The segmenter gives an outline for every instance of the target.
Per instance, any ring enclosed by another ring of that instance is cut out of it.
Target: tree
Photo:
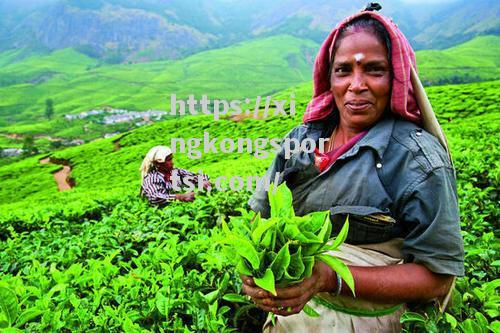
[[[50,120],[52,117],[54,113],[53,102],[53,100],[49,98],[50,99],[46,99],[45,103],[46,103],[45,113],[46,117]]]
[[[23,143],[23,147],[22,147],[24,156],[25,155],[30,155],[37,154],[38,152],[38,150],[35,145],[35,141],[33,136],[29,135],[28,135],[24,138]]]

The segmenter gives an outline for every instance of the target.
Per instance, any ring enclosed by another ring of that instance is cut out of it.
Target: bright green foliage
[[[231,270],[233,254],[228,255],[212,244],[223,234],[216,222],[223,216],[246,216],[237,209],[245,204],[246,198],[238,193],[216,194],[209,197],[200,196],[194,204],[175,204],[163,210],[149,207],[137,198],[140,179],[137,168],[150,146],[168,143],[172,137],[198,137],[205,130],[218,137],[282,137],[301,121],[302,113],[311,95],[311,84],[307,83],[273,95],[277,99],[287,99],[293,91],[297,104],[297,117],[272,117],[263,121],[248,119],[238,122],[227,119],[215,122],[209,117],[185,117],[144,127],[114,138],[97,141],[57,152],[52,156],[70,161],[76,187],[66,192],[58,192],[52,173],[61,166],[39,163],[40,155],[10,163],[1,161],[0,171],[0,285],[14,291],[19,305],[18,315],[14,322],[22,331],[45,332],[77,331],[175,331],[218,331],[223,321],[228,329],[247,325],[247,332],[257,331],[261,314],[239,294],[239,278],[231,273],[227,289],[223,289],[224,273]],[[432,104],[448,138],[456,170],[462,232],[465,244],[465,276],[458,279],[449,313],[443,317],[429,309],[428,314],[418,311],[429,324],[437,326],[439,332],[471,332],[479,324],[493,332],[499,332],[498,304],[500,265],[498,238],[500,171],[499,133],[500,113],[497,105],[500,98],[500,81],[433,87],[427,89]],[[189,159],[185,154],[177,153],[174,160],[177,166],[195,171],[201,169],[211,176],[262,175],[272,158],[259,159],[249,154],[209,154],[200,159]],[[43,297],[60,282],[69,284],[67,288],[56,292],[49,299]],[[408,332],[426,331],[409,319],[404,325]],[[176,281],[175,289],[158,291],[171,281]],[[174,272],[183,266],[183,280],[178,281]],[[231,307],[229,312],[220,311],[214,316],[216,308]],[[115,150],[113,140],[119,140],[122,149]],[[31,318],[22,326],[20,318]],[[8,322],[2,312],[0,322]],[[64,278],[50,267],[54,265]],[[58,330],[61,321],[65,321],[64,327]]]
[[[350,271],[343,262],[324,252],[336,250],[346,239],[348,231],[348,223],[347,219],[341,231],[331,245],[326,245],[330,240],[332,227],[328,212],[316,212],[300,217],[295,215],[292,203],[292,193],[284,183],[277,187],[275,194],[271,189],[268,193],[271,210],[271,215],[269,219],[262,219],[258,213],[252,221],[245,218],[233,218],[235,226],[232,231],[223,221],[223,225],[226,235],[226,241],[239,256],[237,267],[240,274],[253,276],[256,285],[276,295],[276,287],[285,287],[298,283],[312,275],[313,267],[316,261],[321,261],[327,264],[343,278],[354,293],[354,282]]]
[[[6,328],[37,332],[78,332],[90,330],[105,331],[174,332],[194,331],[199,332],[230,332],[238,328],[254,332],[261,323],[262,315],[238,294],[241,282],[238,276],[230,272],[233,258],[226,255],[218,244],[225,234],[216,226],[220,216],[238,214],[237,210],[245,201],[247,195],[235,193],[216,193],[209,197],[199,197],[189,205],[174,203],[164,210],[148,206],[144,201],[133,197],[122,198],[119,204],[101,207],[98,214],[92,216],[89,211],[80,215],[65,214],[49,221],[38,221],[37,225],[19,223],[1,232],[8,238],[0,243],[0,331]]]

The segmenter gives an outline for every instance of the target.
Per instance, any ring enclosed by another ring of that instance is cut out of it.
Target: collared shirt
[[[193,173],[183,169],[174,168],[171,174],[177,173],[177,182],[175,187],[172,183],[172,176],[169,181],[163,174],[154,168],[144,177],[141,187],[141,195],[146,196],[151,204],[162,206],[174,200],[176,196],[174,192],[175,188],[181,188],[182,188],[187,177],[191,177],[191,183],[197,188],[197,184],[198,174]],[[201,175],[203,181],[208,181],[209,179],[207,175]]]
[[[463,242],[460,231],[458,203],[454,171],[447,154],[436,138],[412,123],[390,115],[377,122],[364,137],[326,169],[321,172],[314,166],[314,154],[303,151],[295,152],[287,161],[283,147],[266,173],[273,179],[276,172],[280,172],[280,182],[286,181],[293,194],[293,203],[297,216],[312,212],[330,210],[335,232],[340,231],[339,217],[349,214],[351,224],[347,242],[354,244],[376,243],[399,237],[404,238],[401,250],[406,262],[421,263],[434,272],[459,276],[464,274],[464,257]],[[330,120],[296,126],[286,137],[300,141],[309,138],[318,143],[318,139],[329,137],[335,124]],[[264,216],[269,216],[269,205],[266,191],[256,191],[249,201],[250,207]]]

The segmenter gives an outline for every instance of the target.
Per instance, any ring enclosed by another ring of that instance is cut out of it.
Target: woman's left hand
[[[336,281],[334,273],[329,266],[321,262],[317,262],[314,267],[311,277],[304,279],[302,282],[286,288],[276,288],[277,297],[255,285],[253,278],[246,276],[242,276],[243,283],[242,290],[244,293],[250,296],[256,305],[265,311],[274,313],[278,315],[286,316],[296,314],[300,312],[311,298],[317,293],[323,291],[332,291],[332,281]]]

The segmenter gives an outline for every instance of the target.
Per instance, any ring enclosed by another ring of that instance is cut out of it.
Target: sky
[[[400,1],[406,4],[408,4],[420,3],[420,4],[424,3],[431,4],[446,3],[450,3],[460,1],[458,0],[402,0]]]

